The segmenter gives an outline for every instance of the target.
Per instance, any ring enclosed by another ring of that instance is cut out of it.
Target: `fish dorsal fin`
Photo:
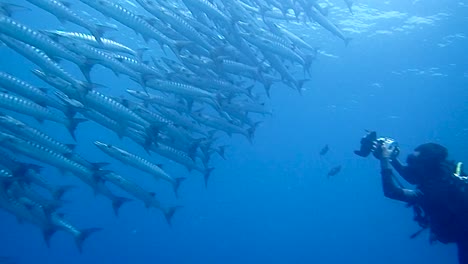
[[[76,146],[76,144],[65,144],[70,150],[74,150]]]
[[[162,164],[155,164],[161,169],[163,169],[164,165]]]
[[[37,88],[44,93],[48,93],[49,89],[42,87]]]
[[[68,8],[71,8],[72,4],[72,3],[67,1],[61,0],[60,2],[65,6]]]

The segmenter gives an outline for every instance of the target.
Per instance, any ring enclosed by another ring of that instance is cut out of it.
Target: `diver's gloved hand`
[[[383,159],[393,159],[397,157],[400,151],[400,150],[397,143],[393,140],[388,138],[381,138],[376,141],[375,142],[373,146],[373,156],[380,160]]]

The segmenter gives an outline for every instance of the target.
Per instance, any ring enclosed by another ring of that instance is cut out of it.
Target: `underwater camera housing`
[[[377,146],[381,145],[385,145],[388,149],[392,151],[392,156],[394,157],[398,155],[399,151],[398,143],[394,140],[390,138],[385,137],[379,138],[377,138],[377,135],[375,131],[371,131],[361,139],[360,143],[361,145],[359,150],[355,150],[354,153],[359,156],[363,157],[367,157],[371,152],[373,152],[376,147]]]
[[[362,157],[367,157],[373,150],[374,146],[377,141],[377,135],[375,131],[371,131],[361,139],[360,144],[360,149],[354,151],[355,154]]]

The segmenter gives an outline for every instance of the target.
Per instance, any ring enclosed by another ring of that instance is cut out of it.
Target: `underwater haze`
[[[379,164],[374,157],[362,158],[354,154],[366,129],[396,139],[400,145],[402,160],[418,145],[427,142],[436,142],[448,147],[451,158],[463,161],[468,153],[468,20],[468,2],[443,0],[385,1],[355,0],[351,14],[343,0],[318,1],[323,8],[328,7],[328,17],[350,40],[348,44],[316,22],[276,21],[318,49],[308,75],[299,63],[293,64],[287,59],[280,60],[292,71],[296,79],[309,79],[298,90],[280,82],[272,84],[269,98],[258,80],[243,79],[242,84],[255,83],[254,91],[271,114],[254,114],[257,125],[251,144],[245,135],[217,133],[218,145],[226,145],[225,159],[213,154],[209,166],[214,168],[205,187],[202,173],[188,170],[174,162],[155,153],[148,154],[143,148],[128,138],[123,138],[91,121],[80,124],[76,130],[76,152],[91,161],[111,163],[104,168],[135,180],[164,204],[179,205],[169,225],[161,212],[155,208],[147,209],[144,204],[114,186],[108,187],[116,194],[134,200],[123,205],[116,216],[108,199],[95,193],[72,175],[19,154],[17,158],[44,166],[41,174],[54,184],[65,184],[76,186],[63,196],[64,206],[58,210],[78,228],[103,228],[84,241],[82,254],[77,248],[72,236],[64,232],[58,232],[52,236],[48,247],[39,228],[5,211],[0,211],[0,263],[106,263],[365,263],[457,263],[456,246],[438,243],[430,245],[428,231],[411,240],[409,236],[420,229],[413,219],[413,211],[404,204],[384,197],[382,190]],[[93,145],[96,140],[117,146],[157,164],[162,163],[164,169],[175,178],[188,177],[181,185],[176,198],[167,182],[160,180],[156,182],[145,173],[108,156]],[[146,47],[156,57],[175,57],[166,46],[164,53],[156,42],[146,42],[129,28],[77,0],[72,0],[70,8],[78,13],[86,13],[95,20],[117,27],[103,35],[133,48]],[[29,8],[13,13],[12,18],[36,30],[60,30],[90,33],[86,30],[69,22],[62,23],[53,15],[26,1],[19,0],[9,2]],[[91,82],[105,86],[92,88],[106,95],[131,99],[125,89],[143,90],[139,84],[123,74],[116,74],[99,64],[91,70]],[[0,45],[0,70],[39,87],[51,88],[30,72],[38,66],[5,45]],[[64,143],[73,143],[73,139],[62,125],[47,121],[40,123],[33,118],[2,110]],[[113,1],[144,16],[149,15],[135,0]],[[79,79],[85,80],[78,68],[69,61],[60,60],[60,65]],[[341,172],[327,178],[327,174],[334,166],[341,166]],[[321,150],[327,143],[330,149],[325,155],[320,155]],[[243,2],[288,2],[264,0]]]

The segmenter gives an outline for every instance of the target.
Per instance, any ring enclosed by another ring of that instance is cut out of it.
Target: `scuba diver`
[[[397,143],[389,138],[377,138],[376,132],[371,132],[361,139],[361,149],[354,154],[365,157],[372,153],[380,162],[382,183],[384,195],[388,198],[405,202],[414,209],[415,215],[414,219],[422,229],[411,236],[413,238],[420,234],[423,230],[430,229],[430,243],[437,241],[445,244],[456,243],[458,248],[458,258],[460,264],[468,264],[468,177],[462,172],[462,163],[448,160],[448,152],[446,148],[436,143],[426,143],[415,148],[413,153],[407,156],[407,166],[403,165],[397,158],[400,151]],[[417,188],[413,190],[404,188],[392,171],[392,166],[403,179]]]

